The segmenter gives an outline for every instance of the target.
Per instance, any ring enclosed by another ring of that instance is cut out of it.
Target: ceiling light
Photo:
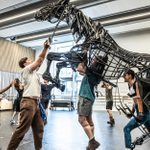
[[[0,20],[0,24],[1,23],[12,20],[19,18],[24,17],[28,15],[34,14],[37,10],[38,9],[34,10],[24,13],[16,15],[3,19]]]

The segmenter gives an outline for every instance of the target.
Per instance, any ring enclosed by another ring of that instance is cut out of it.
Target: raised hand
[[[139,121],[139,123],[143,121],[144,115],[141,111],[137,116],[136,119],[138,123]]]
[[[44,43],[44,48],[47,49],[50,47],[48,40],[47,39]]]

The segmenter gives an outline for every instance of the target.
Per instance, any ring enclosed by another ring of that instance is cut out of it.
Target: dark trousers
[[[42,147],[42,142],[44,127],[43,121],[40,114],[39,107],[38,103],[40,103],[36,100],[25,98],[23,98],[20,104],[20,109],[21,107],[20,114],[20,124],[16,129],[13,135],[12,136],[8,146],[7,150],[16,150],[16,149],[26,133],[29,129],[31,125],[33,133],[35,149],[38,150],[40,150]]]
[[[134,129],[138,127],[139,125],[134,117],[132,118],[131,118],[127,125],[124,127],[124,134],[125,144],[126,148],[131,148],[131,143],[132,143],[131,139],[131,135],[130,132]],[[142,124],[146,127],[149,132],[150,132],[150,113],[146,113],[148,114],[145,114],[143,119],[141,123]]]
[[[41,99],[41,103],[44,109],[46,110],[48,108],[49,100],[50,99]]]

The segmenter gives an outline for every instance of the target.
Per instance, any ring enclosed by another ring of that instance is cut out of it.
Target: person
[[[7,150],[14,150],[16,149],[26,133],[29,129],[31,125],[33,133],[34,141],[34,145],[36,150],[41,150],[42,148],[42,144],[43,132],[44,124],[42,119],[41,116],[39,108],[39,101],[40,97],[41,89],[40,79],[37,73],[37,70],[43,61],[45,57],[49,47],[49,44],[47,40],[44,44],[44,48],[41,52],[36,60],[32,62],[29,58],[25,57],[20,59],[19,64],[20,67],[24,69],[22,70],[21,74],[22,82],[24,87],[23,96],[21,100],[20,107],[20,123],[13,134],[9,143]]]
[[[83,79],[82,80],[79,92],[79,97],[78,106],[77,111],[78,109],[78,120],[80,124],[84,130],[89,139],[89,141],[88,145],[86,149],[89,150],[94,150],[99,147],[100,143],[99,142],[95,140],[94,133],[94,125],[92,117],[92,109],[95,98],[94,90],[94,86],[97,85],[99,80],[97,75],[93,73],[91,69],[86,67],[87,66],[83,63],[79,63],[77,67],[77,71],[78,71],[80,75],[84,75]]]
[[[2,94],[8,90],[10,88],[11,88],[14,82],[13,80],[8,86],[0,90],[0,94]]]
[[[22,98],[23,90],[23,86],[19,79],[17,77],[14,81],[14,86],[16,90],[18,93],[17,97],[14,102],[13,107],[13,111],[14,111],[12,116],[10,122],[11,125],[15,124],[15,120],[14,119],[17,114],[18,116],[17,125],[19,125],[20,115],[20,102]]]
[[[134,102],[132,110],[132,114],[127,114],[127,117],[132,117],[131,118],[130,120],[124,128],[124,135],[125,143],[125,147],[129,149],[133,149],[132,148],[131,144],[132,146],[131,136],[130,132],[134,129],[143,124],[147,129],[150,133],[150,113],[148,109],[144,103],[143,104],[142,97],[142,88],[140,84],[136,78],[135,77],[135,72],[132,70],[130,69],[125,72],[123,78],[124,76],[124,81],[128,83],[129,90],[129,94],[128,95],[133,98],[133,102]],[[135,113],[136,111],[136,113],[135,117],[133,115]]]
[[[46,114],[48,114],[48,110],[47,110],[49,102],[49,101],[51,98],[51,91],[55,86],[55,84],[49,84],[48,80],[44,80],[44,84],[41,84],[41,103],[43,107],[46,111]]]
[[[103,82],[102,86],[100,87],[105,88],[105,92],[106,102],[106,109],[109,116],[109,121],[106,122],[112,126],[116,123],[115,122],[112,112],[113,102],[113,96],[112,92],[113,88],[109,83]]]

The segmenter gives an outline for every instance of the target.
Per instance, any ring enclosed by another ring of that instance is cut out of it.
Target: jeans
[[[29,129],[31,125],[33,133],[34,140],[35,150],[40,150],[42,147],[42,140],[43,136],[44,128],[43,120],[42,120],[39,108],[39,102],[36,100],[31,99],[23,98],[20,104],[21,111],[20,112],[20,124],[16,129],[13,135],[12,136],[8,146],[7,150],[16,150],[16,149],[26,133]]]
[[[125,146],[127,148],[131,148],[132,141],[131,138],[131,134],[130,133],[131,131],[141,125],[136,121],[136,120],[133,116],[128,123],[124,128],[124,132]],[[150,132],[150,112],[146,114],[145,114],[143,119],[141,123],[142,124],[146,127],[149,132]]]

